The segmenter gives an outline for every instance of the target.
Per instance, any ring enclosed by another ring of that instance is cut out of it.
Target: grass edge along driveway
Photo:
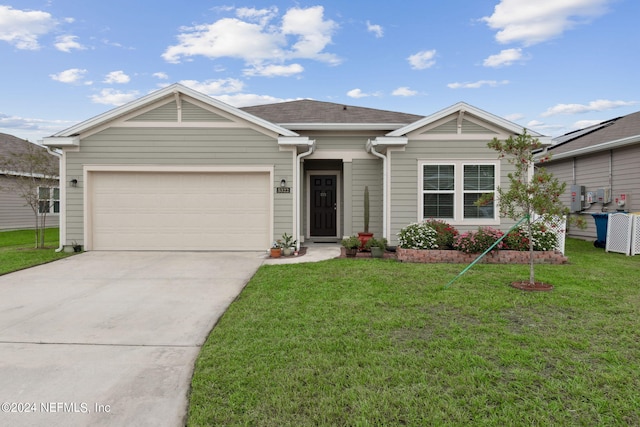
[[[319,263],[261,267],[211,333],[200,354],[193,377],[188,422],[191,426],[220,425],[465,425],[640,425],[640,257],[627,257],[594,248],[590,242],[567,239],[568,266],[536,266],[537,279],[556,285],[550,293],[526,293],[507,286],[511,281],[527,277],[528,265],[477,265],[447,290],[442,287],[465,266],[408,264],[382,260],[332,260]]]
[[[45,234],[45,249],[35,249],[35,239],[33,230],[0,231],[0,275],[7,274],[11,272],[20,270],[60,259],[73,255],[73,253],[55,252],[59,245],[59,228],[47,228]]]

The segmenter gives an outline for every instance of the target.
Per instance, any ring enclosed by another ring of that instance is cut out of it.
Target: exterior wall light
[[[282,188],[286,187],[286,179],[283,178],[280,182],[280,187],[284,187]]]
[[[73,187],[77,187],[78,181],[78,180],[74,178],[70,181],[70,185]]]

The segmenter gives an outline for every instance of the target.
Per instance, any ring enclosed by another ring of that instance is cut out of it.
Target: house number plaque
[[[290,187],[276,187],[276,193],[290,193],[291,191]]]

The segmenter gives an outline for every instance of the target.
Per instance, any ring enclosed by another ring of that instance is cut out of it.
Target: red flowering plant
[[[454,240],[459,234],[458,230],[444,221],[430,218],[424,221],[423,223],[428,226],[432,228],[437,232],[436,239],[436,244],[438,248],[443,250],[452,249],[454,244]]]
[[[457,236],[454,241],[454,249],[467,253],[481,253],[489,249],[496,241],[502,237],[504,233],[499,230],[488,227],[482,227],[475,231],[466,232]],[[493,250],[504,248],[503,242],[500,242]]]

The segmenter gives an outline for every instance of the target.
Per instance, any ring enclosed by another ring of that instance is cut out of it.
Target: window
[[[421,162],[420,166],[421,198],[421,207],[420,211],[421,219],[434,218],[442,219],[452,223],[460,223],[497,224],[495,201],[476,207],[476,201],[484,194],[489,193],[495,196],[495,190],[498,184],[498,162],[468,161],[451,161],[453,162],[433,163]]]
[[[53,213],[58,214],[60,211],[60,198],[59,194],[60,192],[58,187],[38,187],[38,199],[39,213],[43,214],[46,213]]]

